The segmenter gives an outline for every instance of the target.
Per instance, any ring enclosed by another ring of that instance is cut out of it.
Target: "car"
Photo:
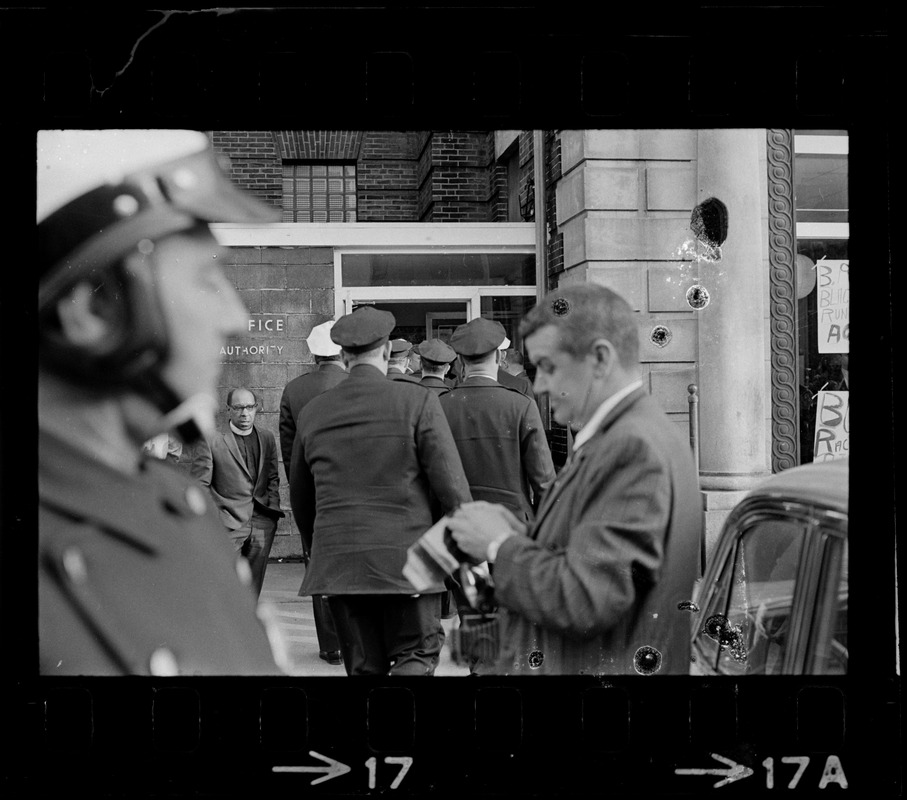
[[[691,673],[695,675],[842,675],[847,673],[848,528],[848,460],[844,458],[790,468],[769,478],[737,504],[725,522],[706,569],[693,608]]]

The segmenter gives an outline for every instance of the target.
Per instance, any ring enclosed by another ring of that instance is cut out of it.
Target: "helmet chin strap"
[[[164,413],[159,425],[164,430],[175,430],[184,444],[190,444],[212,433],[215,427],[216,399],[208,393],[199,393],[182,400],[165,381],[156,369],[143,375],[137,382],[139,391],[150,400]]]

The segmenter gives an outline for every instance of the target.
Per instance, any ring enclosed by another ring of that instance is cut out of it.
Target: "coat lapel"
[[[571,460],[566,464],[548,491],[543,497],[530,534],[531,538],[536,538],[542,521],[552,507],[556,499],[561,493],[566,485],[575,479],[579,471],[579,467],[588,455],[594,442],[602,436],[613,423],[617,419],[630,407],[647,393],[642,387],[633,391],[621,400],[602,421],[597,431],[589,440],[573,453]]]

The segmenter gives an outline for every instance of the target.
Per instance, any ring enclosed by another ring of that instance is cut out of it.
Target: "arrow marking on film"
[[[710,754],[712,758],[727,765],[730,769],[722,769],[718,768],[704,769],[697,768],[687,769],[675,769],[675,774],[680,775],[711,775],[724,776],[723,780],[721,780],[714,784],[714,788],[718,788],[722,786],[742,779],[748,777],[753,774],[753,770],[750,768],[714,753]]]
[[[333,759],[322,755],[314,751],[309,751],[309,755],[325,762],[326,766],[276,766],[272,767],[272,772],[322,772],[326,774],[312,781],[311,786],[345,774],[351,771],[351,767],[344,764]]]

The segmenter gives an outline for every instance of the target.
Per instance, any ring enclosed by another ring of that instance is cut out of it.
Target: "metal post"
[[[690,443],[693,453],[695,466],[698,474],[699,468],[699,405],[698,388],[696,384],[690,384],[688,387],[689,399],[688,397],[689,411],[689,431]]]

